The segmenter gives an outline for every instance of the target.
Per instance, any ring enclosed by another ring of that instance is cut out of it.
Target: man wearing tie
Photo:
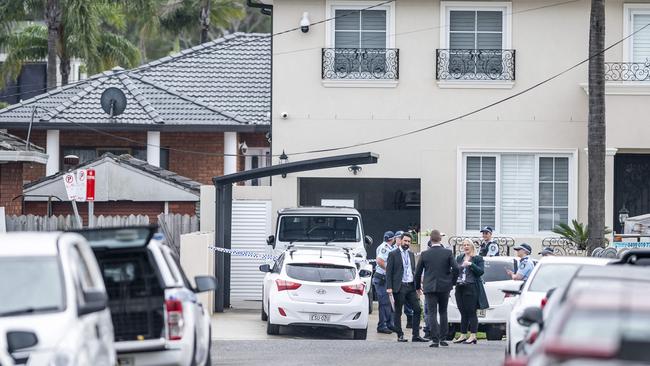
[[[400,247],[389,254],[386,266],[386,285],[388,294],[394,296],[395,306],[393,331],[397,333],[398,342],[408,342],[404,337],[401,325],[401,318],[402,308],[405,303],[410,304],[414,312],[413,316],[412,335],[412,342],[427,342],[428,340],[420,336],[420,322],[421,308],[419,300],[420,291],[416,291],[414,282],[415,264],[415,255],[409,250],[412,239],[409,233],[403,233],[401,236],[401,243]]]
[[[430,347],[448,346],[444,340],[448,330],[447,310],[450,293],[453,286],[454,280],[458,275],[459,271],[459,267],[454,258],[451,250],[444,248],[441,243],[441,233],[437,230],[433,230],[431,234],[431,247],[422,253],[415,272],[415,287],[419,294],[424,291],[428,308],[427,311],[429,315],[429,327],[432,343]],[[438,313],[440,317],[440,323],[439,325],[437,317]],[[424,281],[421,280],[424,273]]]

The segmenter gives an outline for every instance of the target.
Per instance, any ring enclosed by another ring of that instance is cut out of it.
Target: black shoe
[[[440,341],[439,344],[441,346],[447,347],[450,345],[445,341]]]
[[[470,341],[468,340],[464,341],[463,344],[477,344],[477,339],[474,339]]]
[[[377,331],[379,333],[387,334],[391,334],[393,333],[390,329],[386,328],[378,328]]]
[[[428,347],[434,348],[438,348],[439,346],[439,344],[437,343],[433,343]]]
[[[412,342],[429,342],[429,340],[421,337],[419,336],[415,336],[413,337],[412,338]]]
[[[405,336],[401,335],[398,335],[397,341],[400,342],[408,342],[408,340],[403,337]]]

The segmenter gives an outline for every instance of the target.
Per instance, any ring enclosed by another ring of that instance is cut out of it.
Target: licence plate
[[[477,316],[480,318],[485,318],[486,316],[486,309],[478,309],[477,312]]]
[[[134,358],[132,357],[118,357],[118,365],[121,366],[134,366]]]
[[[330,315],[328,314],[321,314],[313,313],[315,314],[310,314],[310,321],[327,322],[331,321],[330,320]]]

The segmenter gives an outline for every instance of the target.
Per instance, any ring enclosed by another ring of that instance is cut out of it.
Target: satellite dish
[[[119,89],[114,87],[105,89],[101,96],[100,102],[103,110],[112,117],[122,114],[126,108],[127,102],[125,94]]]

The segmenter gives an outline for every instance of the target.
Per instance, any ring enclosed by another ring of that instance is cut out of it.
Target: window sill
[[[396,88],[400,82],[397,80],[372,80],[350,79],[340,79],[336,80],[329,79],[325,80],[322,80],[322,86],[330,88]]]
[[[464,80],[443,80],[437,82],[438,87],[442,89],[513,89],[515,82],[513,81],[496,81]]]
[[[650,81],[639,81],[621,82],[607,81],[605,84],[605,95],[618,95],[643,96],[650,95]],[[588,83],[579,83],[580,86],[584,91],[588,96],[589,94]]]

